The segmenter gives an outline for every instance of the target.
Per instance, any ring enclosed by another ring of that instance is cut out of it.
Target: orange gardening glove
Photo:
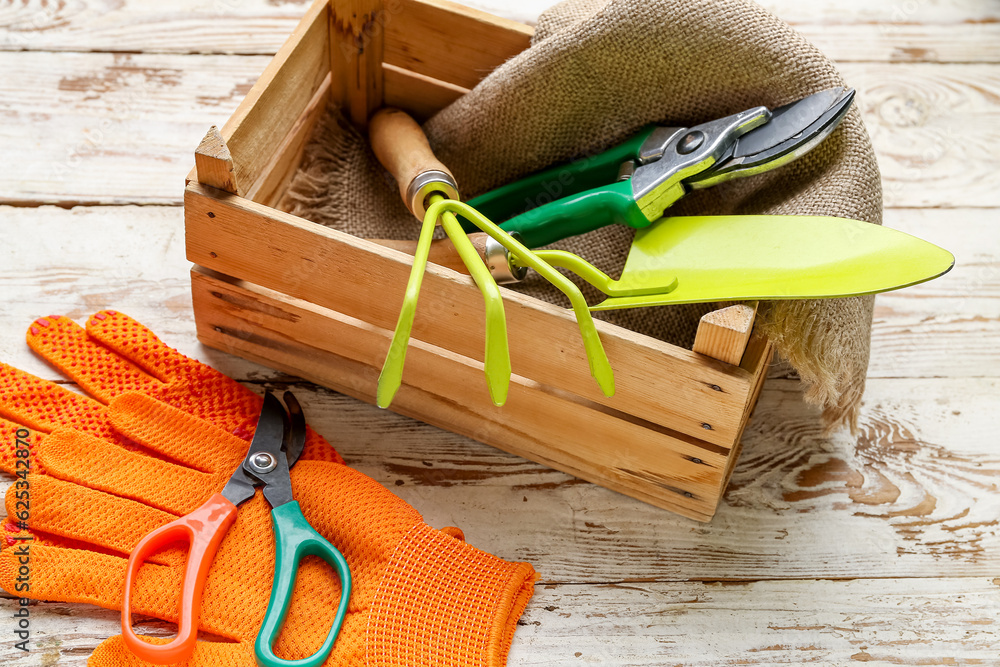
[[[46,434],[62,424],[130,448],[131,444],[112,431],[104,417],[104,405],[125,391],[138,391],[203,419],[247,441],[251,438],[262,403],[262,398],[210,367],[183,355],[163,343],[148,329],[128,316],[105,309],[88,318],[85,330],[67,318],[59,316],[40,318],[29,327],[27,342],[32,349],[87,393],[90,398],[0,363],[0,417]],[[327,442],[309,428],[302,458],[343,461]],[[11,448],[0,446],[0,471],[15,472]],[[14,443],[14,434],[0,424],[0,443]]]
[[[0,423],[6,451],[16,442],[29,443],[37,460],[24,488],[30,489],[30,533],[10,534],[0,554],[0,585],[19,597],[88,602],[115,609],[120,605],[127,553],[145,533],[191,510],[220,488],[246,452],[247,441],[184,411],[170,408],[139,393],[122,393],[105,408],[80,403],[80,396],[7,368],[5,377],[17,379],[0,391],[0,414],[30,417]],[[530,565],[504,562],[425,525],[413,509],[365,476],[336,463],[301,460],[292,471],[294,492],[308,521],[345,554],[355,580],[348,617],[327,664],[422,665],[503,665],[517,619],[531,594],[534,573]],[[203,597],[201,628],[235,643],[200,642],[191,665],[253,665],[252,642],[267,606],[274,555],[269,506],[259,495],[244,504],[213,562]],[[338,578],[316,559],[304,560],[288,618],[274,650],[282,657],[297,658],[313,654],[326,634],[340,596]],[[183,550],[176,549],[159,553],[154,564],[141,568],[132,611],[175,621]],[[101,645],[90,660],[93,665],[140,664],[116,636]],[[31,551],[30,591],[18,590],[18,552],[26,547]],[[212,406],[216,423],[232,424],[223,401],[205,392],[199,398]],[[18,518],[19,484],[13,485],[7,499],[9,516]],[[38,422],[49,425],[50,436],[24,428]],[[53,428],[65,414],[76,428]],[[69,365],[75,376],[98,375]],[[5,451],[3,461],[15,463],[18,454]],[[313,433],[314,449],[326,445]]]

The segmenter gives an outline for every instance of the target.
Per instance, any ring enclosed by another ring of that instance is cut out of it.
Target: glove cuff
[[[473,547],[458,539],[419,522],[399,543],[373,599],[366,635],[366,664],[375,667],[424,665],[501,667],[505,665],[516,624],[532,594],[537,576],[531,564],[508,562]]]

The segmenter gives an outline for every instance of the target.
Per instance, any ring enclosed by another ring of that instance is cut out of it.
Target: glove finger
[[[127,558],[88,550],[73,549],[28,541],[0,550],[0,587],[16,596],[42,600],[93,604],[108,609],[120,609],[127,562]],[[175,621],[182,574],[182,568],[148,564],[139,569],[133,603],[133,612]]]
[[[210,494],[222,489],[228,474],[203,472],[137,452],[131,452],[84,433],[61,427],[45,439],[38,453],[38,459],[48,475],[86,487],[143,503],[177,516],[193,511],[204,502]]]
[[[27,480],[23,478],[29,473],[40,471],[37,456],[39,446],[44,437],[41,433],[29,429],[22,425],[0,418],[0,470],[17,477],[22,486],[27,487]]]
[[[162,392],[152,395],[190,414],[198,416],[232,433],[242,436],[253,430],[262,405],[261,397],[211,367],[189,358],[165,344],[148,328],[126,315],[113,311],[101,311],[88,318],[85,331],[91,340],[163,382]]]
[[[15,596],[41,600],[91,604],[113,610],[120,610],[128,558],[91,551],[28,542],[0,550],[0,587]],[[139,570],[134,582],[132,601],[132,613],[177,623],[180,592],[182,588],[183,568],[145,563]],[[214,617],[206,613],[204,602],[199,628],[233,641],[246,637],[242,623],[220,623],[218,613]],[[206,601],[211,593],[218,598],[219,591],[212,591],[212,575],[210,571],[204,594]],[[243,610],[233,611],[233,598],[227,598],[219,603],[228,604],[232,616],[241,615]],[[254,618],[258,628],[263,618],[263,608],[260,615]]]
[[[248,432],[245,438],[236,436],[195,416],[142,394],[129,392],[113,400],[107,410],[109,420],[120,433],[159,454],[201,471],[223,473],[228,477],[242,461],[248,450],[253,431]]]
[[[179,667],[245,667],[256,664],[253,649],[252,639],[245,642],[233,643],[227,642],[197,641],[194,653],[190,659],[176,664]],[[117,635],[106,640],[98,646],[88,660],[88,667],[156,667],[151,663],[141,660],[128,649],[121,636]],[[167,643],[172,638],[145,638],[152,643]]]
[[[43,432],[50,432],[60,425],[66,425],[93,433],[99,437],[114,440],[113,431],[104,418],[104,405],[90,398],[83,396],[68,389],[5,364],[0,364],[0,416],[18,424]]]
[[[132,500],[122,498],[43,475],[31,475],[30,480],[30,509],[23,520],[18,516],[21,510],[16,487],[12,486],[6,493],[5,504],[8,515],[20,527],[85,544],[114,553],[127,555],[141,538],[150,531],[175,519],[174,515]],[[151,561],[167,565],[179,565],[185,557],[186,549],[170,548],[155,554]]]
[[[62,373],[75,382],[91,396],[105,403],[124,391],[134,390],[153,395],[163,392],[163,382],[147,373],[131,362],[89,337],[84,329],[68,318],[60,316],[50,316],[36,320],[30,327],[26,337],[29,346],[37,353]]]
[[[100,311],[88,319],[86,331],[66,317],[54,316],[37,320],[29,329],[27,340],[32,349],[84,389],[90,395],[106,403],[122,393],[132,390],[158,398],[188,413],[202,418],[227,432],[248,440],[252,435],[262,403],[261,398],[238,383],[208,366],[187,357],[166,345],[147,328],[126,315],[113,311]],[[309,430],[303,458],[344,462],[327,442]],[[57,423],[67,423],[62,413],[58,412],[37,427],[41,430],[51,430]],[[51,383],[46,383],[79,400],[80,396]],[[0,398],[4,384],[0,377]]]
[[[85,330],[91,338],[169,385],[158,398],[190,414],[198,416],[226,431],[247,440],[251,438],[262,404],[261,398],[235,381],[212,368],[180,353],[165,344],[145,326],[126,315],[113,311],[101,311],[88,319]],[[309,428],[302,458],[344,463],[343,459],[327,441]]]

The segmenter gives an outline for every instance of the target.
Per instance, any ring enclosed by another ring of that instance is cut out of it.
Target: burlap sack
[[[439,158],[452,169],[466,199],[549,165],[609,148],[650,122],[693,125],[760,105],[774,107],[843,82],[832,63],[779,19],[747,0],[568,0],[541,16],[531,47],[498,68],[469,93],[431,119],[424,127]],[[833,135],[809,155],[784,168],[691,194],[672,208],[669,214],[785,214],[842,216],[881,224],[881,187],[875,156],[856,107]],[[828,424],[854,424],[867,370],[873,298],[773,302],[761,306],[764,330],[802,377],[808,400],[822,406]],[[400,201],[395,185],[374,159],[364,138],[334,113],[317,132],[289,193],[292,213],[368,238],[416,238],[418,228]],[[714,306],[693,305],[626,310],[599,314],[603,319],[678,345],[691,346],[699,317]],[[584,257],[615,276],[623,265],[633,231],[613,226],[557,244]],[[554,303],[565,303],[560,293],[535,276],[519,289]],[[583,289],[592,303],[598,296]]]

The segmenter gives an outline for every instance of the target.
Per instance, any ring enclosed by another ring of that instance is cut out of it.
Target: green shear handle
[[[255,641],[255,654],[258,664],[264,667],[317,667],[325,661],[331,651],[347,612],[352,584],[350,571],[346,560],[339,550],[317,532],[306,520],[297,501],[293,501],[274,508],[271,513],[275,533],[276,551],[274,578],[270,599],[262,626]],[[321,647],[311,656],[296,660],[284,660],[275,655],[273,647],[288,611],[301,560],[307,556],[318,556],[328,563],[336,571],[341,583],[341,597],[335,618]]]
[[[855,91],[836,86],[774,109],[760,106],[691,127],[647,126],[624,142],[600,154],[584,157],[568,164],[553,167],[470,200],[469,204],[491,219],[504,221],[500,227],[507,232],[519,234],[527,247],[535,248],[615,223],[643,230],[664,215],[664,211],[692,190],[710,187],[731,179],[758,174],[782,166],[809,152],[835,129],[851,105]],[[471,224],[465,225],[466,232],[476,231]]]
[[[621,166],[636,159],[641,147],[657,127],[648,126],[627,141],[600,154],[585,156],[567,164],[558,165],[503,186],[471,200],[469,204],[486,217],[495,220],[507,220],[500,225],[506,232],[519,234],[524,244],[530,248],[542,247],[568,237],[588,232],[610,224],[623,224],[638,228],[648,226],[650,222],[635,203],[629,180],[618,180]],[[475,225],[463,219],[463,228],[469,232],[479,231]]]

